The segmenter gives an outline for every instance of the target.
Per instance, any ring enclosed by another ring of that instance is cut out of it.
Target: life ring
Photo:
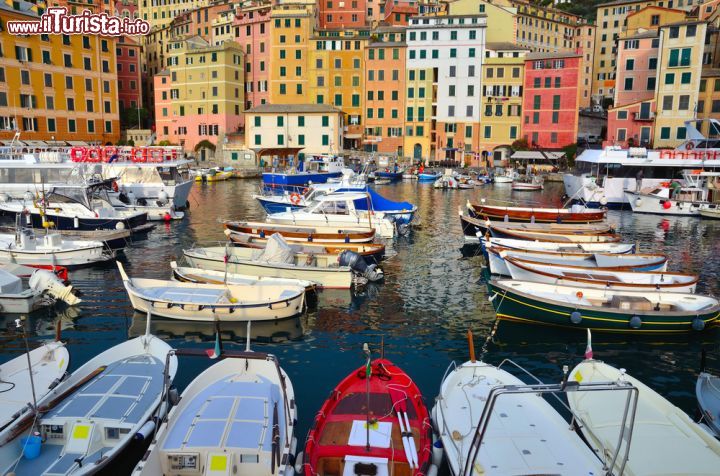
[[[163,153],[163,149],[157,148],[148,149],[147,160],[149,162],[159,163],[164,161]]]
[[[135,148],[132,150],[131,159],[132,161],[138,163],[143,163],[147,161],[147,149],[143,148]]]
[[[87,158],[87,149],[84,147],[73,147],[70,151],[70,157],[73,162],[85,162]]]
[[[103,149],[98,147],[94,147],[96,148],[90,148],[88,151],[86,161],[88,162],[95,163],[100,162],[104,159],[102,158],[103,154]]]
[[[290,196],[290,200],[293,205],[299,205],[301,201],[301,196],[297,193],[293,192]]]
[[[102,158],[104,162],[110,162],[118,153],[118,148],[113,146],[106,146],[103,151],[103,153]]]
[[[685,148],[687,149],[685,150],[690,150],[694,148],[694,143],[692,142],[687,142]]]

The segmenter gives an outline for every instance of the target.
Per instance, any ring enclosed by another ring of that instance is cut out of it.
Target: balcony
[[[634,121],[643,122],[650,122],[654,121],[655,117],[655,113],[653,112],[646,113],[634,112],[633,115],[633,119]]]

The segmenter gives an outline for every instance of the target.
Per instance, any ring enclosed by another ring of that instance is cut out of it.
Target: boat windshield
[[[59,189],[54,189],[48,196],[49,203],[79,203],[89,208],[90,208],[84,188],[66,188],[64,187]]]
[[[679,179],[683,179],[683,167],[654,166],[632,165],[625,165],[618,163],[597,163],[582,161],[576,161],[575,171],[577,175],[588,174],[600,178],[607,176],[609,178],[636,178],[641,169],[643,173],[643,178],[648,179],[671,179],[675,178]]]
[[[36,164],[35,166],[26,168],[14,167],[6,167],[0,168],[0,183],[17,184],[25,183],[40,184],[44,183],[48,184],[67,183],[73,181],[78,175],[78,169],[60,168],[39,168]]]
[[[345,215],[349,214],[347,204],[346,202],[330,201],[325,201],[320,203],[315,210],[316,213],[335,214]]]

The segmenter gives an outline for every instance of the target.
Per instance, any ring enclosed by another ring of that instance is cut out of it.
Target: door
[[[416,143],[413,148],[413,158],[416,159],[420,160],[422,157],[422,147],[420,144]]]

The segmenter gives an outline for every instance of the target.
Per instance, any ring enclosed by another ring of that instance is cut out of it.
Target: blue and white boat
[[[337,178],[341,176],[344,165],[344,160],[340,157],[322,155],[308,158],[304,161],[299,161],[297,170],[291,165],[290,171],[284,172],[267,172],[262,174],[263,184],[274,187],[289,187],[307,186],[308,184],[325,183],[332,178]]]
[[[331,194],[336,195],[360,192],[369,196],[369,204],[367,199],[355,200],[354,205],[356,210],[366,211],[370,208],[374,212],[381,212],[386,216],[392,217],[395,222],[402,225],[406,225],[412,222],[418,207],[408,202],[397,202],[387,199],[365,184],[348,181],[338,183],[330,183],[313,185],[305,194],[285,191],[282,195],[254,195],[268,214],[302,210],[316,203],[320,198]]]
[[[121,343],[96,356],[70,375],[37,403],[37,408],[28,413],[26,424],[9,427],[0,432],[0,474],[37,475],[77,475],[94,474],[111,465],[113,461],[133,439],[142,439],[151,435],[155,426],[154,419],[166,411],[164,401],[177,369],[177,358],[169,355],[171,347],[155,336],[147,334]]]
[[[398,181],[402,179],[404,172],[402,169],[399,169],[395,172],[387,170],[385,171],[377,170],[374,174],[376,179],[388,179],[392,181]]]
[[[152,444],[142,461],[136,466],[133,475],[153,476],[165,474],[210,475],[283,476],[292,473],[297,442],[294,433],[298,413],[292,382],[273,355],[248,351],[230,353],[220,350],[219,341],[214,352],[224,359],[210,367],[193,380],[182,393],[179,404],[171,410],[166,421],[162,423]]]
[[[440,173],[419,173],[417,176],[419,181],[422,182],[428,182],[433,181],[433,182],[442,176],[442,174]]]

